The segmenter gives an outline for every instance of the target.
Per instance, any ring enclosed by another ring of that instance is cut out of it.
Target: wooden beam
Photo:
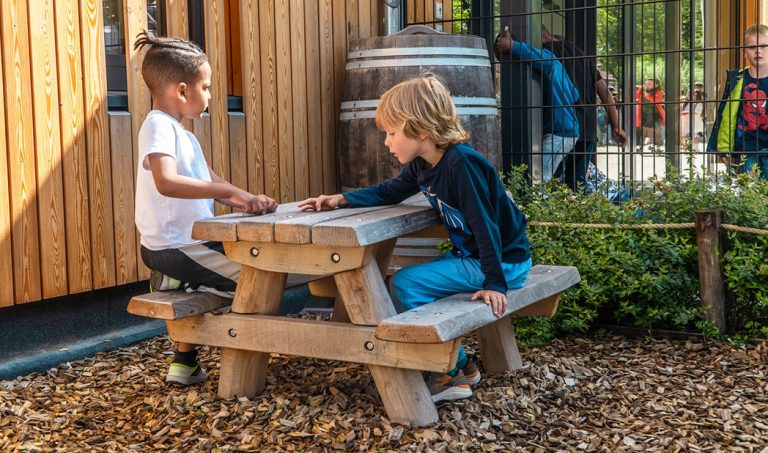
[[[115,237],[116,267],[116,284],[123,284],[132,283],[138,281],[138,265],[140,260],[140,244],[137,240],[136,228],[134,218],[134,180],[132,176],[135,170],[133,157],[132,143],[139,139],[131,133],[131,113],[117,112],[109,112],[109,120],[111,143],[113,195]]]
[[[439,221],[434,211],[430,207],[398,205],[387,209],[362,213],[342,220],[324,222],[312,228],[312,243],[319,245],[356,246],[364,246],[399,237],[405,234],[436,225]]]
[[[261,393],[264,389],[268,360],[268,353],[222,347],[218,395],[223,398],[228,398],[240,396],[251,398]],[[285,287],[286,275],[262,271],[248,266],[243,266],[232,306],[233,313],[250,313],[274,315],[278,314],[281,301],[281,296]]]
[[[478,335],[480,342],[480,352],[482,357],[484,370],[491,373],[502,373],[506,371],[512,371],[522,368],[522,360],[517,345],[514,333],[514,329],[509,318],[505,317],[478,329]]]
[[[458,342],[450,342],[437,345],[427,345],[396,343],[379,340],[373,336],[374,328],[327,321],[318,321],[257,315],[230,314],[219,315],[206,314],[168,322],[169,335],[175,341],[197,344],[205,344],[224,348],[299,356],[429,371],[447,372],[454,366],[458,352]]]
[[[139,316],[167,320],[176,320],[209,312],[232,304],[232,299],[222,297],[206,292],[196,292],[188,293],[181,290],[175,291],[158,291],[151,293],[132,297],[126,310],[130,313]],[[208,344],[206,343],[194,343],[198,344]]]
[[[376,336],[381,339],[414,343],[438,343],[458,338],[486,325],[497,321],[489,307],[482,303],[470,301],[471,293],[462,293],[433,302],[384,320],[377,328]],[[512,290],[507,293],[508,305],[504,317],[534,303],[552,298],[580,281],[579,272],[575,267],[538,265],[533,267],[523,288]]]
[[[262,112],[261,73],[259,4],[258,0],[240,0],[240,37],[239,35],[241,54],[241,69],[243,84],[243,111],[246,117],[246,129],[248,184],[248,190],[253,193],[265,193],[264,178],[264,153],[262,137],[263,128]]]
[[[233,261],[267,271],[305,274],[312,275],[326,275],[359,268],[372,259],[372,253],[368,252],[363,248],[323,247],[304,245],[246,242],[225,242],[224,246],[227,256]]]
[[[336,284],[333,276],[327,277],[312,281],[308,283],[308,287],[310,292],[313,296],[322,297],[327,297],[329,298],[338,296],[338,292]]]
[[[0,201],[0,308],[14,305],[14,278],[13,267],[12,234],[14,221],[8,196],[1,196]],[[8,182],[8,171],[10,156],[7,152],[6,137],[5,109],[0,107],[0,193],[7,194],[11,192]],[[6,100],[3,84],[0,80],[0,99]],[[0,75],[4,66],[2,51],[0,51]],[[0,14],[4,14],[2,5],[0,5]],[[2,18],[0,18],[0,26],[2,23]]]

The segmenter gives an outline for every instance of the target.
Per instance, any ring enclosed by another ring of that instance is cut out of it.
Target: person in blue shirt
[[[574,106],[579,105],[580,94],[556,55],[547,49],[538,49],[513,38],[507,25],[503,34],[497,37],[495,48],[497,60],[502,61],[503,56],[512,54],[517,58],[527,62],[542,75],[543,134],[542,141],[542,177],[545,182],[553,178],[564,159],[573,149],[579,138],[580,125]]]
[[[446,228],[453,247],[451,251],[433,261],[401,269],[392,277],[391,286],[396,307],[399,313],[457,293],[473,292],[471,300],[487,303],[495,316],[500,317],[507,311],[507,290],[523,287],[531,266],[530,250],[526,234],[527,220],[507,195],[496,170],[487,159],[467,143],[469,137],[462,127],[449,92],[442,82],[432,76],[415,78],[398,84],[382,95],[375,116],[377,127],[386,132],[385,144],[391,153],[404,166],[398,176],[376,185],[343,194],[323,195],[302,201],[299,206],[303,210],[316,210],[396,204],[419,192],[426,197]],[[446,375],[431,373],[427,382],[434,402],[467,398],[472,395],[470,385],[480,381],[480,372],[461,347],[455,368]]]

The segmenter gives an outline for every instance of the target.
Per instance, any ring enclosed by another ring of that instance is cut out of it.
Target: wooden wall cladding
[[[139,255],[139,242],[133,219],[138,129],[151,106],[149,94],[140,74],[141,54],[131,50],[137,32],[147,27],[145,0],[123,0],[128,95],[128,111],[108,111],[102,0],[3,0],[0,6],[0,194],[0,258],[0,308],[139,281],[149,277]],[[184,122],[200,140],[213,171],[254,193],[265,193],[283,203],[338,190],[335,149],[339,102],[344,81],[347,45],[350,40],[379,34],[382,5],[379,0],[214,0],[205,2],[206,47],[213,70],[212,98],[209,113],[199,120]],[[188,37],[187,0],[165,0],[168,35]],[[243,112],[227,112],[227,95],[242,97]]]

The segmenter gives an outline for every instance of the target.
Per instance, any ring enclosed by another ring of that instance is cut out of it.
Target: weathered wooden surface
[[[129,313],[140,316],[168,320],[180,319],[205,313],[231,304],[233,300],[205,292],[196,292],[188,293],[182,290],[174,291],[160,291],[133,297],[130,301],[127,308]]]
[[[462,293],[431,303],[384,320],[377,328],[376,333],[377,338],[394,341],[421,343],[437,343],[454,339],[471,332],[480,327],[498,320],[484,303],[469,301],[471,293]],[[581,280],[578,271],[575,267],[537,265],[532,268],[527,281],[524,287],[507,293],[507,309],[503,316],[511,314],[529,305],[560,293]]]
[[[725,285],[720,260],[722,254],[721,229],[722,213],[718,211],[701,211],[695,213],[696,227],[696,240],[698,253],[699,271],[702,307],[704,311],[705,319],[712,322],[723,334],[726,330],[725,307]]]
[[[373,334],[375,328],[336,322],[325,322],[257,315],[230,314],[219,315],[212,314],[176,320],[167,324],[170,337],[175,341],[252,351],[274,353],[419,370],[448,372],[454,365],[458,351],[458,341],[432,345],[407,344],[384,341],[375,338]]]

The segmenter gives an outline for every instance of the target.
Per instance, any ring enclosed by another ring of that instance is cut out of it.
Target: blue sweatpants
[[[434,260],[423,264],[406,267],[396,272],[391,279],[391,286],[396,310],[400,313],[417,307],[458,293],[479,291],[483,289],[483,283],[485,276],[477,259],[457,257],[449,252]],[[523,287],[532,264],[531,258],[521,263],[501,263],[509,290]],[[467,358],[462,345],[459,351],[457,367],[448,374],[454,375],[458,369],[466,365]]]

